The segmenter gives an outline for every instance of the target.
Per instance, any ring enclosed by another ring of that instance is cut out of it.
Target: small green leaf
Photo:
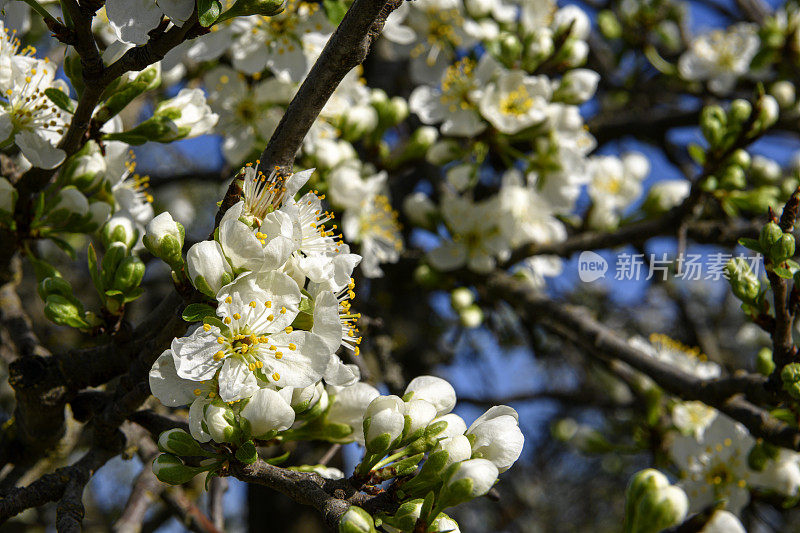
[[[96,251],[93,244],[89,243],[87,254],[89,271],[92,281],[99,294],[102,294],[104,289],[101,280],[98,265],[98,261]]]
[[[328,19],[334,26],[338,26],[344,17],[348,9],[346,3],[342,0],[323,0],[323,5]]]
[[[265,462],[272,465],[277,465],[275,466],[282,464],[289,458],[290,454],[288,451],[283,454],[279,456],[267,459]]]
[[[235,455],[237,459],[241,462],[245,464],[251,464],[256,462],[258,458],[258,454],[254,444],[252,441],[246,441],[237,449]]]
[[[125,303],[129,303],[137,299],[144,293],[144,289],[142,287],[138,287],[129,291],[125,294],[123,302]]]
[[[222,5],[220,1],[216,0],[198,0],[197,4],[199,21],[203,27],[210,27],[219,17],[222,11]]]
[[[690,156],[696,163],[700,165],[704,165],[706,160],[706,155],[705,151],[703,147],[697,144],[692,143],[689,144],[687,149]]]
[[[751,250],[755,251],[759,253],[764,253],[760,245],[758,240],[749,238],[743,238],[745,237],[738,239],[738,243],[742,246]]]
[[[76,253],[73,247],[65,240],[59,237],[55,237],[51,235],[49,238],[56,246],[65,252],[72,260],[76,260]]]
[[[215,309],[209,305],[204,303],[190,303],[184,310],[182,314],[183,321],[192,322],[196,322],[204,320],[205,317],[210,316],[215,317],[216,313]]]
[[[73,101],[69,97],[69,96],[59,89],[51,87],[44,91],[46,96],[58,107],[70,113],[73,113],[75,108]]]
[[[790,270],[782,266],[773,266],[771,269],[776,275],[784,279],[792,279],[793,276]]]

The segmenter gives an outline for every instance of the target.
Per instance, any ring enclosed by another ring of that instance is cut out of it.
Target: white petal
[[[176,407],[191,404],[196,398],[194,391],[197,386],[197,382],[180,378],[177,374],[171,350],[167,349],[161,354],[152,367],[149,374],[149,383],[152,394],[163,404],[168,407]]]
[[[219,361],[214,360],[214,355],[219,351],[221,346],[217,341],[220,331],[214,327],[208,333],[200,326],[190,336],[173,339],[171,346],[178,376],[195,381],[200,381],[212,378],[221,364]]]
[[[54,146],[36,133],[28,130],[23,130],[15,135],[15,142],[25,156],[31,163],[35,167],[46,169],[51,169],[55,168],[63,162],[66,156],[64,151]]]
[[[219,389],[220,397],[223,401],[228,402],[240,400],[251,396],[259,387],[255,376],[246,363],[237,357],[227,357],[219,373]]]

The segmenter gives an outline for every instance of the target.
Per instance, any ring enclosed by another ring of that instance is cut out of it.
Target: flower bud
[[[104,289],[110,289],[113,284],[117,269],[123,260],[128,254],[128,250],[125,244],[121,242],[113,242],[107,249],[101,261],[101,278]]]
[[[623,33],[623,29],[619,20],[613,11],[608,9],[606,9],[599,12],[597,16],[597,23],[602,35],[609,39],[619,39]]]
[[[363,421],[366,410],[373,400],[379,396],[378,390],[364,382],[357,382],[351,386],[341,387],[330,387],[331,400],[332,404],[326,415],[326,422],[333,424],[341,424],[353,428],[349,441],[356,441],[363,444]]]
[[[297,388],[293,389],[290,404],[296,414],[302,414],[307,412],[319,404],[322,412],[328,407],[328,395],[321,381],[313,385],[303,388]]]
[[[771,249],[773,245],[779,241],[783,235],[783,232],[777,223],[771,221],[764,226],[761,231],[759,237],[759,243],[762,249],[767,252]]]
[[[518,414],[514,409],[507,406],[494,406],[475,421],[465,433],[471,443],[474,457],[489,459],[497,468],[500,473],[508,470],[519,457],[524,446],[524,437],[518,425]]]
[[[392,445],[402,434],[405,426],[405,404],[398,396],[378,396],[370,403],[364,415],[363,427],[367,451],[372,454],[383,453],[391,449]]]
[[[727,120],[727,116],[721,107],[717,105],[711,105],[703,108],[701,114],[700,123],[701,131],[706,139],[712,147],[718,144],[722,138]]]
[[[50,294],[57,294],[69,299],[73,296],[73,290],[71,284],[66,279],[56,276],[50,276],[43,279],[37,286],[37,290],[40,297],[45,301]]]
[[[180,458],[170,454],[165,453],[157,456],[152,465],[153,472],[160,481],[172,485],[180,485],[189,482],[199,473],[204,470],[199,467],[191,467],[184,465]]]
[[[347,109],[341,119],[340,128],[344,140],[353,141],[358,140],[374,130],[378,124],[378,113],[371,105],[357,105]]]
[[[626,489],[626,495],[625,512],[626,524],[630,526],[634,522],[636,511],[639,501],[643,498],[646,493],[660,490],[670,485],[665,475],[655,469],[646,469],[638,472],[632,476]]]
[[[443,424],[443,427],[440,433],[438,434],[439,438],[444,438],[453,437],[464,434],[467,430],[467,426],[463,419],[458,415],[454,413],[449,413],[435,419],[431,424]]]
[[[600,77],[597,73],[591,70],[578,68],[571,70],[564,74],[559,87],[555,93],[554,97],[563,101],[569,104],[580,104],[590,99],[594,94],[597,88]]]
[[[145,266],[141,259],[134,255],[129,255],[122,259],[115,272],[111,288],[126,293],[138,287],[141,282],[145,272]]]
[[[116,242],[120,242],[124,244],[129,251],[138,239],[138,231],[135,227],[133,222],[129,217],[122,215],[115,215],[104,225],[100,233],[102,242],[107,249],[111,247],[112,243]]]
[[[232,269],[223,254],[222,247],[215,241],[202,241],[193,245],[187,253],[186,264],[190,281],[198,290],[213,298],[221,287],[233,281]]]
[[[79,328],[87,328],[90,326],[84,318],[83,308],[73,299],[69,299],[59,294],[52,294],[46,297],[44,312],[45,316],[56,324]]]
[[[790,363],[783,368],[781,372],[781,379],[783,383],[783,389],[795,399],[800,399],[800,363]]]
[[[731,103],[728,116],[730,122],[736,125],[740,125],[749,119],[752,112],[752,105],[747,100],[741,99],[736,99]]]
[[[417,400],[424,400],[435,407],[437,415],[440,416],[447,414],[455,407],[456,401],[456,394],[454,389],[450,383],[443,379],[433,376],[418,376],[411,381],[406,388],[403,396],[406,401]]]
[[[789,108],[794,105],[796,98],[796,93],[794,84],[791,81],[781,80],[774,83],[768,92],[774,97],[780,108],[785,109]]]
[[[173,454],[177,456],[205,456],[209,453],[202,449],[194,438],[182,429],[175,428],[161,433],[158,440],[158,447],[163,452]]]
[[[472,291],[465,287],[461,287],[454,289],[451,293],[451,304],[454,310],[459,311],[468,307],[474,303],[474,295]]]
[[[56,204],[53,207],[53,212],[61,210],[65,211],[67,214],[82,217],[88,213],[89,205],[87,198],[76,188],[72,186],[67,186],[60,190],[57,196]]]
[[[589,50],[588,44],[584,41],[578,41],[570,40],[564,47],[566,56],[564,60],[565,65],[569,67],[577,67],[585,64],[588,56]]]
[[[103,226],[108,220],[112,210],[112,206],[104,201],[95,201],[90,203],[89,208],[89,212],[90,216],[87,225],[91,230],[95,230]]]
[[[513,62],[519,59],[523,49],[523,45],[518,37],[512,33],[504,32],[498,38],[500,53],[500,59],[506,62]]]
[[[731,259],[724,268],[734,295],[744,302],[754,302],[758,296],[760,291],[760,283],[757,278],[752,272],[746,259],[742,257]]]
[[[632,506],[628,506],[626,501],[626,509],[632,511],[632,516],[626,514],[626,521],[630,526],[628,530],[632,533],[655,533],[682,522],[688,511],[688,499],[682,489],[656,477],[652,477],[641,485],[644,491]]]
[[[152,219],[147,226],[145,235],[143,238],[143,244],[153,255],[160,258],[172,267],[177,270],[183,261],[182,256],[182,251],[185,233],[182,225],[174,220],[169,212],[163,212]]]
[[[779,117],[779,107],[778,103],[774,97],[765,94],[760,97],[757,103],[759,112],[758,117],[754,126],[757,131],[763,131],[775,124]]]
[[[459,314],[459,318],[462,325],[466,328],[477,328],[482,324],[484,317],[482,310],[478,305],[473,304],[462,310]]]
[[[396,511],[393,516],[385,518],[385,522],[395,529],[402,531],[415,531],[415,527],[423,508],[424,499],[420,498],[403,502]]]
[[[768,377],[774,370],[776,365],[773,360],[772,351],[770,348],[764,347],[758,352],[756,362],[756,370],[761,374]]]
[[[376,533],[373,517],[363,509],[357,506],[351,505],[342,516],[339,522],[338,529],[339,533]]]
[[[437,166],[441,166],[454,160],[459,157],[461,150],[457,142],[453,140],[448,139],[446,140],[442,140],[431,145],[426,154],[426,160],[431,164]]]
[[[73,157],[68,160],[61,173],[62,178],[67,182],[75,186],[84,191],[96,185],[106,172],[107,166],[106,161],[95,142],[89,142]]]
[[[451,518],[445,513],[440,513],[432,523],[428,530],[429,533],[460,533],[461,531],[456,521]]]
[[[440,496],[440,506],[445,507],[456,505],[484,495],[492,488],[498,477],[499,473],[497,467],[490,461],[478,458],[465,461],[452,465],[446,477]]]
[[[778,264],[794,256],[795,250],[795,237],[790,233],[784,233],[778,241],[770,248],[768,253],[773,263]]]
[[[570,36],[577,39],[584,40],[588,37],[589,32],[591,28],[591,24],[587,15],[581,8],[576,5],[568,5],[561,8],[554,14],[552,25],[559,32],[564,32],[571,28]]]
[[[748,533],[740,521],[735,515],[728,511],[722,510],[717,510],[699,533]]]
[[[0,212],[5,213],[13,213],[18,194],[16,190],[9,180],[3,177],[0,177]]]
[[[729,159],[731,163],[740,167],[746,170],[750,166],[751,162],[751,157],[749,153],[745,150],[741,149],[736,149],[731,155]]]
[[[239,436],[239,430],[236,424],[235,416],[231,407],[221,401],[216,401],[205,406],[203,413],[204,430],[206,430],[213,440],[220,443],[227,442],[232,443],[236,441]]]
[[[295,422],[295,412],[279,392],[271,389],[261,388],[252,395],[240,413],[240,419],[242,423],[242,428],[245,433],[259,439],[266,437],[270,438],[274,433],[286,430]]]
[[[751,172],[752,176],[755,181],[766,184],[775,184],[781,179],[781,167],[776,161],[759,155],[752,157]]]
[[[681,204],[689,195],[691,188],[691,182],[684,180],[663,180],[653,184],[649,191],[648,195],[644,203],[643,208],[648,213],[653,215],[662,214],[676,206]]]
[[[411,440],[420,436],[421,432],[426,428],[437,415],[436,407],[427,401],[420,399],[414,399],[405,403],[405,412],[406,426],[404,432],[404,440]]]
[[[433,221],[437,213],[437,209],[435,205],[425,193],[421,192],[416,192],[406,196],[403,202],[403,210],[407,218],[416,226],[429,229],[433,227]]]
[[[426,156],[436,141],[439,135],[438,131],[435,127],[429,126],[421,126],[411,134],[402,156],[405,159],[412,159]]]

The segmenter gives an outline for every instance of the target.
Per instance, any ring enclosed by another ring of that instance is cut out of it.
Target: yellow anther
[[[214,359],[217,361],[222,360],[224,357],[224,353],[223,351],[219,351],[214,355]]]
[[[208,324],[204,324],[203,326],[203,330],[207,332],[211,330],[211,326]]]
[[[255,371],[256,367],[257,366],[253,363],[250,363],[248,367],[250,371]]]
[[[292,332],[293,330],[294,329],[290,326],[287,326],[285,329],[285,331],[287,334]]]
[[[286,312],[286,308],[285,307],[281,307],[280,313],[283,314],[287,313]]]
[[[256,303],[255,301],[251,301],[249,304],[249,305],[251,308],[255,308],[256,307]]]
[[[233,318],[237,320],[241,319],[241,315],[238,313],[234,313],[233,316]]]
[[[272,378],[276,381],[277,381],[281,378],[280,377],[279,373],[276,372],[272,374]]]
[[[224,344],[225,342],[225,341],[224,337],[221,337],[221,336],[217,338],[217,342],[220,344]]]
[[[269,316],[268,314],[268,318],[267,316],[268,321],[272,321],[274,320],[274,316],[275,315],[271,314]]]
[[[229,317],[225,317],[223,320],[224,323],[227,324],[231,324],[231,318]]]
[[[201,389],[197,388],[198,389],[194,389],[193,394],[197,396],[200,396],[202,393]]]
[[[289,349],[292,350],[296,350],[297,347],[296,346],[294,343],[289,343],[288,346]]]
[[[259,369],[263,367],[263,362],[261,361],[257,361],[255,364],[258,369],[259,367]]]
[[[264,304],[266,308],[271,308],[272,304],[272,302],[270,301],[266,301]]]
[[[229,296],[225,298],[225,303],[229,303],[228,304],[232,303],[232,298],[233,297]]]

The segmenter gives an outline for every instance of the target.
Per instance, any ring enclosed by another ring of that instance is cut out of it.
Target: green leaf
[[[144,289],[142,287],[138,287],[134,289],[127,292],[124,297],[123,302],[128,303],[133,301],[137,299],[144,293]]]
[[[701,166],[705,164],[706,160],[706,156],[705,149],[701,146],[697,144],[692,143],[689,144],[687,149],[690,156],[695,162]]]
[[[252,441],[246,441],[237,449],[235,455],[237,459],[241,462],[245,464],[251,464],[256,462],[258,458],[258,454],[254,444]]]
[[[76,253],[73,247],[65,240],[61,238],[53,236],[49,236],[49,238],[53,243],[67,254],[72,260],[76,260]]]
[[[776,275],[784,279],[792,279],[793,277],[792,272],[788,269],[782,266],[773,266],[771,269]]]
[[[346,3],[342,0],[323,0],[323,5],[328,19],[334,26],[338,26],[344,17],[348,9]]]
[[[763,251],[758,240],[749,238],[743,238],[738,239],[738,243],[742,246],[751,250],[755,251],[759,253],[763,253]]]
[[[797,262],[791,259],[787,259],[784,263],[786,267],[790,270],[795,273],[799,270],[800,270],[800,263]]]
[[[46,96],[58,107],[70,113],[73,113],[75,108],[73,101],[69,97],[69,96],[59,89],[51,87],[44,91]]]
[[[272,465],[277,465],[275,466],[282,464],[288,459],[290,455],[290,451],[288,451],[283,454],[279,456],[267,459],[265,462]]]
[[[205,317],[209,316],[216,317],[216,312],[214,308],[207,304],[203,303],[190,303],[184,310],[182,314],[183,321],[192,322],[196,322],[204,320]]]
[[[222,11],[222,6],[220,1],[216,0],[198,0],[197,4],[199,20],[203,27],[210,27],[219,17]]]
[[[89,261],[89,274],[92,278],[92,282],[98,293],[103,294],[103,283],[100,279],[100,269],[98,268],[97,257],[97,253],[94,248],[94,244],[89,244],[89,248],[86,254]]]

